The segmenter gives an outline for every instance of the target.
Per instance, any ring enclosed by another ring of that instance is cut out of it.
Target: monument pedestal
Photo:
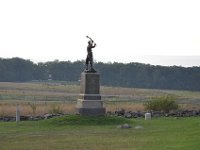
[[[80,115],[95,116],[100,116],[105,115],[105,109],[103,106],[103,101],[101,100],[100,89],[100,83],[99,81],[100,75],[97,73],[83,72],[82,74],[81,72],[80,90],[80,97],[77,101],[77,106],[76,104],[77,111]]]

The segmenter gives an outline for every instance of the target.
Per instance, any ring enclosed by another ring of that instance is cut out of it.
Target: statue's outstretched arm
[[[92,42],[93,43],[95,41],[91,40],[93,39],[88,36],[85,37],[89,38]]]

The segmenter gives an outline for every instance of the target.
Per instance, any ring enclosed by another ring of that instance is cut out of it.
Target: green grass
[[[133,119],[129,120],[118,117],[83,117],[72,115],[41,121],[31,121],[21,122],[17,124],[14,122],[0,122],[0,150],[68,150],[73,150],[77,149],[84,150],[200,150],[199,140],[200,142],[200,121],[198,117],[174,119],[175,118],[154,118],[150,121],[146,121],[143,119]],[[134,128],[126,129],[120,129],[116,126],[125,123],[131,124]],[[142,126],[144,129],[135,129],[134,126]]]
[[[71,115],[67,115],[64,117],[60,117],[52,119],[50,119],[47,121],[42,122],[45,124],[57,126],[65,125],[80,126],[93,126],[110,125],[116,125],[122,123],[131,123],[131,121],[121,117],[112,116],[114,117],[108,116],[104,117],[104,116],[95,117],[87,116]]]

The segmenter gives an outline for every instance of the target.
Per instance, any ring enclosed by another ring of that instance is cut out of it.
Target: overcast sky
[[[95,60],[105,62],[140,62],[152,64],[169,65],[194,66],[200,66],[200,1],[190,0],[0,0],[0,57],[4,58],[19,57],[32,60],[34,62],[58,60],[69,60],[73,61],[85,59],[87,43],[86,35],[91,36],[98,45],[93,51]]]

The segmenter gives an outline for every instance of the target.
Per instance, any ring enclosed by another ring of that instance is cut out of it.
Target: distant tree
[[[13,58],[11,59],[1,59],[1,65],[0,67],[1,73],[0,77],[1,75],[0,81],[21,81],[19,82],[29,81],[33,79],[33,62],[29,61],[31,60],[26,60],[19,58]]]
[[[164,66],[156,66],[147,64],[137,63],[129,63],[125,64],[116,62],[112,63],[105,63],[99,62],[94,64],[94,68],[101,74],[101,85],[116,86],[127,87],[144,88],[167,89],[192,90],[200,90],[200,67],[192,67],[186,68],[178,66],[172,66],[168,67]],[[53,80],[76,81],[80,78],[80,74],[84,69],[84,61],[77,61],[73,62],[69,61],[58,61],[58,60],[42,63],[35,64],[29,60],[26,60],[19,58],[6,59],[0,58],[0,82],[22,82],[34,80],[48,80],[50,73]]]

